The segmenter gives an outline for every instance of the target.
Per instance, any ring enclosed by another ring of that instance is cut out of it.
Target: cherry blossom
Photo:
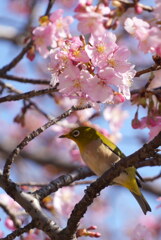
[[[80,70],[70,62],[69,63],[66,67],[64,71],[59,76],[59,86],[60,92],[61,92],[68,95],[77,95],[81,94],[82,90],[82,87],[80,79]]]
[[[98,36],[91,35],[90,40],[89,38],[89,43],[86,47],[86,51],[92,62],[95,67],[103,67],[107,65],[107,58],[110,53],[111,53],[115,50],[117,46],[116,41],[116,37],[113,33],[109,32]]]
[[[44,26],[40,26],[34,29],[33,32],[33,38],[35,42],[36,48],[39,52],[44,58],[48,57],[49,53],[49,48],[51,47],[55,48],[57,45],[54,36],[56,31],[54,26],[50,23],[48,25]]]
[[[103,5],[105,4],[99,4],[99,6],[94,6],[88,3],[90,2],[86,1],[83,3],[80,1],[79,5],[76,7],[75,11],[76,13],[74,17],[79,20],[78,27],[78,29],[81,33],[86,34],[91,33],[97,35],[103,34],[105,32],[104,23],[107,19],[108,18],[103,16],[105,15],[107,16],[110,12],[110,11],[109,7],[105,6]]]
[[[95,77],[88,78],[87,81],[88,81],[87,85],[86,92],[93,101],[100,102],[111,102],[113,98],[113,92],[111,88],[107,85],[106,81],[105,81],[97,76],[93,76]]]
[[[69,55],[68,55],[70,59],[77,62],[81,62],[85,63],[89,61],[89,58],[85,50],[85,46],[78,36],[76,36],[74,37],[67,42],[67,45],[68,43],[70,47],[69,50]]]
[[[161,130],[161,116],[150,115],[146,117],[141,118],[141,120],[138,120],[137,116],[136,114],[134,120],[133,118],[132,124],[133,128],[138,128],[142,129],[145,128],[149,128],[150,132],[149,133],[149,141],[153,139]]]
[[[160,41],[161,35],[160,29],[156,26],[149,26],[151,25],[147,22],[141,19],[134,17],[131,19],[132,18],[128,18],[125,20],[124,27],[126,31],[135,37],[139,40],[139,46],[141,50],[145,53],[149,53],[148,52],[157,54],[157,55],[161,56],[161,45]]]
[[[150,27],[150,25],[145,21],[136,17],[131,18],[127,18],[125,22],[124,23],[124,27],[127,32],[135,36],[140,40],[144,41],[147,37],[148,35],[148,31]]]
[[[63,11],[64,10],[60,9],[51,14],[49,17],[45,16],[44,15],[41,19],[40,17],[40,23],[41,25],[37,27],[32,31],[33,35],[33,39],[35,43],[36,48],[39,52],[44,58],[48,57],[48,56],[50,52],[48,51],[52,48],[56,48],[62,41],[62,39],[64,39],[70,36],[69,25],[72,23],[73,19],[71,16],[63,18]]]
[[[91,36],[87,45],[84,39],[77,37],[68,38],[59,48],[50,51],[50,64],[49,69],[52,73],[52,79],[51,84],[55,86],[56,82],[59,84],[58,88],[60,92],[65,96],[73,97],[79,99],[82,103],[85,101],[96,103],[101,102],[103,103],[108,102],[123,102],[125,98],[130,99],[130,88],[132,80],[135,75],[134,65],[133,65],[128,62],[129,52],[127,48],[118,46],[116,42],[116,36],[110,32],[100,36]]]
[[[49,18],[52,24],[55,26],[56,30],[55,35],[56,39],[63,38],[65,38],[70,35],[69,25],[73,22],[73,18],[71,16],[63,17],[63,12],[65,12],[61,9],[58,9],[58,10],[52,13]]]

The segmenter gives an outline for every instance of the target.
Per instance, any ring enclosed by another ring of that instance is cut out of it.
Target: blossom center
[[[115,67],[116,66],[116,62],[114,58],[110,58],[112,59],[108,60],[108,62],[110,66]]]
[[[105,52],[106,48],[103,44],[101,44],[96,47],[98,52],[101,53]]]

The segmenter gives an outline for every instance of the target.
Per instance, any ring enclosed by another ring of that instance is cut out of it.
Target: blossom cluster
[[[139,48],[145,53],[150,53],[161,56],[161,40],[160,42],[161,36],[161,32],[159,27],[157,23],[153,25],[151,25],[146,21],[143,20],[136,17],[132,17],[134,18],[128,18],[125,20],[124,27],[126,31],[136,38],[139,42]],[[156,15],[158,15],[158,11],[157,10]]]
[[[161,112],[160,93],[160,84],[161,70],[157,70],[159,71],[156,71],[152,80],[148,87],[146,92],[140,96],[137,93],[133,95],[131,99],[133,103],[138,104],[136,105],[141,106],[144,108],[146,107],[148,110],[148,114],[142,118],[140,119],[138,119],[138,111],[137,111],[133,120],[132,123],[133,128],[138,129],[150,128],[149,136],[149,140],[153,139],[161,130]],[[157,92],[157,88],[158,90],[158,95]]]
[[[72,37],[63,42],[61,46],[55,49],[50,51],[50,58],[51,62],[49,68],[52,73],[52,86],[59,82],[59,91],[65,96],[72,98],[76,98],[81,101],[85,100],[86,101],[95,103],[102,102],[102,103],[109,102],[113,102],[118,103],[130,98],[130,88],[132,80],[135,75],[134,65],[133,65],[128,62],[129,52],[126,47],[119,46],[116,42],[116,37],[112,32],[108,32],[101,35],[91,35],[88,43],[86,43],[84,38],[78,37]]]
[[[105,28],[106,23],[108,20],[108,16],[110,12],[110,8],[109,7],[104,5],[105,4],[93,5],[92,6],[92,1],[80,1],[76,8],[75,9],[76,14],[73,16],[79,21],[78,26],[78,30],[83,34],[92,34],[99,35],[104,33],[106,29]]]
[[[34,29],[32,33],[33,34],[33,38],[36,48],[39,52],[42,57],[47,58],[50,52],[51,47],[52,48],[56,48],[62,40],[70,36],[70,34],[69,25],[73,22],[73,18],[71,16],[63,17],[63,11],[62,9],[58,9],[58,10],[54,12],[48,17],[49,16],[44,16],[40,18],[40,26],[39,26],[35,28]]]

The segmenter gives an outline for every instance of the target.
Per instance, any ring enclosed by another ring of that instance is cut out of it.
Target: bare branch
[[[19,95],[23,94],[21,91],[13,87],[12,85],[4,83],[0,81],[0,86],[2,86],[2,88],[6,88],[7,89],[11,92],[17,93]],[[34,109],[44,116],[49,120],[50,120],[50,118],[43,110],[38,107],[38,105],[29,99],[26,99],[26,101],[28,101],[30,105],[34,107]],[[12,94],[11,96],[13,96]]]
[[[2,78],[10,80],[19,82],[23,83],[38,84],[45,85],[49,85],[50,83],[50,81],[46,79],[33,79],[20,77],[7,74],[2,74],[4,75],[0,75],[0,78]]]
[[[55,2],[55,0],[47,0],[49,1],[46,11],[44,15],[49,15],[50,11],[52,7]]]
[[[41,200],[50,194],[57,191],[58,189],[69,185],[75,181],[81,179],[94,175],[94,174],[88,167],[84,167],[74,171],[71,173],[64,175],[63,175],[52,181],[49,184],[34,192],[34,194],[38,200]]]
[[[16,185],[18,184],[16,184],[10,180],[8,181],[4,176],[0,175],[0,185],[16,202],[20,204],[31,217],[34,222],[34,226],[39,229],[43,230],[51,239],[58,239],[57,236],[61,229],[59,227],[53,220],[49,219],[49,217],[42,212],[42,209],[38,201],[32,194],[21,191],[23,190]]]
[[[57,88],[56,87],[52,87],[52,88],[43,89],[35,91],[35,90],[30,91],[28,92],[15,95],[8,95],[4,97],[0,98],[0,103],[8,101],[15,101],[23,99],[24,101],[24,99],[28,99],[33,97],[40,96],[45,94],[49,94],[57,91]]]
[[[160,70],[161,68],[161,66],[155,65],[154,65],[146,69],[144,69],[142,70],[137,72],[135,75],[135,77],[139,77],[144,74],[147,73],[154,71]]]
[[[4,203],[0,202],[0,206],[11,219],[13,222],[15,227],[18,228],[19,228],[21,224],[19,220],[17,219],[15,213],[14,215],[10,208],[6,205]]]
[[[160,173],[153,177],[148,177],[144,178],[144,182],[150,181],[151,182],[156,180],[160,178],[161,178],[161,171]]]
[[[17,65],[17,64],[24,56],[28,50],[32,47],[33,41],[31,40],[21,51],[9,64],[0,69],[0,75],[2,75],[6,73]]]
[[[34,223],[32,220],[32,222],[21,228],[19,228],[6,236],[6,237],[0,239],[3,240],[12,240],[26,232],[27,232],[31,229],[34,228]]]
[[[143,182],[142,186],[144,191],[149,192],[147,193],[153,194],[156,198],[156,196],[159,197],[161,196],[161,189],[156,186],[155,187],[153,183],[153,185],[145,183],[147,184],[144,184]]]

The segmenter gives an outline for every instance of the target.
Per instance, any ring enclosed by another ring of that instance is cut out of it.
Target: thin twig
[[[28,50],[32,47],[33,41],[31,40],[21,51],[9,64],[0,69],[0,75],[6,74],[7,72],[16,66],[18,62],[22,59]]]
[[[33,97],[40,96],[45,94],[49,94],[57,91],[57,88],[56,87],[52,87],[52,88],[43,89],[39,90],[35,91],[37,90],[33,90],[28,92],[15,95],[8,95],[4,97],[0,98],[0,103],[8,101],[15,101],[23,99],[24,101],[24,99],[28,99]]]
[[[148,177],[144,178],[144,182],[146,182],[150,181],[151,182],[156,180],[160,178],[161,178],[161,171],[159,174],[153,177]]]
[[[13,92],[19,94],[15,96],[17,96],[21,94],[25,94],[23,93],[19,90],[15,88],[11,85],[6,83],[4,83],[0,81],[0,86],[2,86],[2,88],[6,88],[7,89],[11,92]],[[43,110],[38,107],[36,103],[35,103],[29,99],[26,99],[27,103],[28,101],[30,105],[34,107],[34,109],[44,116],[49,120],[50,120],[50,118]],[[12,94],[11,96],[13,96]]]
[[[10,84],[5,83],[1,81],[0,80],[0,85],[2,88],[3,89],[8,89],[10,93],[11,92],[19,94],[21,92],[19,90],[14,87]]]
[[[144,69],[142,70],[137,72],[135,75],[135,77],[139,77],[144,74],[147,73],[154,71],[160,70],[161,68],[161,66],[155,65],[154,65],[146,69]]]
[[[45,14],[45,15],[49,15],[50,11],[52,7],[55,2],[55,0],[47,0],[49,1],[48,4]]]
[[[45,85],[49,85],[50,83],[50,81],[46,79],[33,79],[20,77],[7,74],[2,74],[4,75],[0,75],[0,78],[6,79],[19,82],[23,83],[38,84]]]
[[[34,222],[32,222],[30,223],[25,226],[21,228],[19,228],[14,231],[6,236],[6,237],[0,239],[3,240],[12,240],[26,232],[30,231],[29,230],[34,228]]]
[[[15,214],[13,214],[12,210],[11,212],[12,209],[8,207],[8,206],[1,202],[0,201],[0,206],[11,219],[13,222],[15,227],[18,228],[20,227],[20,221],[16,218]]]

